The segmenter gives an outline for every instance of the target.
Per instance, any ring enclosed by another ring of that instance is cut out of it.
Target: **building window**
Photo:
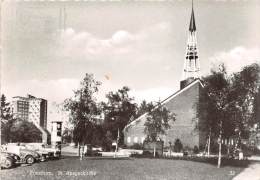
[[[135,137],[134,139],[134,143],[138,143],[138,137]]]
[[[131,137],[128,137],[127,139],[127,143],[131,143]]]

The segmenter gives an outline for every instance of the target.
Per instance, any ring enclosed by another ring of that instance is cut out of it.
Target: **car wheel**
[[[8,168],[7,169],[12,167],[13,166],[13,162],[10,158],[6,158],[3,163],[4,168]]]
[[[33,164],[35,161],[34,157],[30,155],[26,157],[26,163],[29,164]]]
[[[42,155],[40,161],[43,162],[47,160],[46,156],[44,155]]]

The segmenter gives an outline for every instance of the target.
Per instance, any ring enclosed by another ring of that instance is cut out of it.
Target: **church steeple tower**
[[[196,34],[196,28],[194,12],[193,5],[193,0],[192,1],[192,8],[190,22],[189,27],[189,31],[187,45],[185,59],[184,64],[183,75],[181,83],[181,88],[185,87],[188,84],[195,79],[200,77],[200,67],[198,55],[197,41]]]

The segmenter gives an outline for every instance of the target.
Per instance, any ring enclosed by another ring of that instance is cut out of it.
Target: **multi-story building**
[[[41,98],[37,98],[29,95],[28,97],[29,103],[29,121],[32,122],[37,125],[45,128],[46,130],[47,126],[47,100]]]
[[[29,103],[28,98],[18,96],[14,96],[16,97],[13,97],[12,108],[13,108],[13,112],[15,117],[18,118],[25,120],[28,120],[29,118]]]
[[[13,97],[12,105],[13,107],[13,113],[15,117],[24,120],[31,122],[42,132],[42,141],[45,143],[49,142],[49,133],[47,130],[47,100],[29,95],[26,97],[17,96]]]

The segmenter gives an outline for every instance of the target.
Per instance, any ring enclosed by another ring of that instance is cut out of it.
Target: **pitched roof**
[[[161,104],[160,105],[164,105],[165,104],[169,101],[173,99],[177,96],[193,86],[194,85],[198,83],[203,87],[205,86],[201,83],[200,79],[197,79],[195,80],[189,84],[184,88],[179,90],[162,101],[161,100]],[[127,125],[126,125],[124,129],[128,128],[130,125],[134,125],[134,123],[138,122],[140,120],[148,114],[149,113],[144,113],[144,114],[140,116],[136,119],[131,122]],[[153,109],[156,109],[159,105],[158,105]]]

